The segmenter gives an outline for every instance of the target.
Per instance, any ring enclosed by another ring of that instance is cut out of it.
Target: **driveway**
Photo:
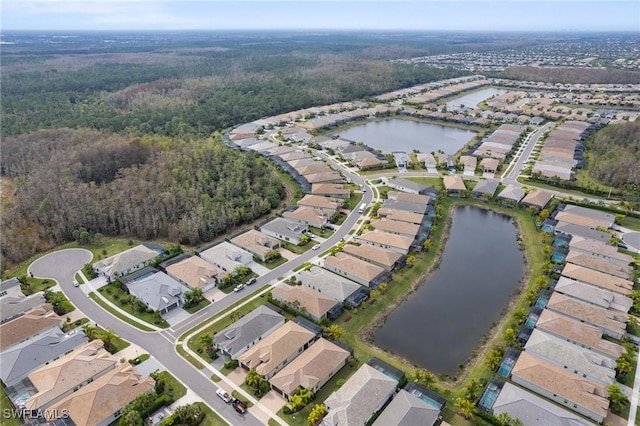
[[[38,259],[31,264],[28,269],[28,273],[33,274],[33,276],[40,278],[51,278],[56,280],[60,285],[63,290],[68,291],[72,288],[72,283],[75,273],[92,260],[93,254],[89,251],[85,249],[65,249],[48,254]]]

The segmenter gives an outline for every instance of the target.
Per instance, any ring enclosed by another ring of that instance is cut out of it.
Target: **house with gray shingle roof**
[[[350,280],[339,275],[319,267],[313,266],[308,271],[302,270],[295,276],[303,285],[335,299],[340,302],[343,302],[359,290],[362,286]]]
[[[478,181],[473,190],[473,196],[482,199],[489,198],[493,197],[498,187],[500,181],[493,179],[482,180]]]
[[[521,188],[514,185],[509,185],[498,194],[498,199],[504,204],[510,206],[516,206],[525,195],[525,191]]]
[[[381,410],[395,392],[398,382],[365,363],[345,382],[343,386],[329,396],[325,401],[328,412],[320,425],[324,426],[358,426],[365,425],[375,413]]]
[[[307,226],[287,219],[278,217],[265,224],[260,228],[260,232],[266,235],[277,238],[295,245],[299,244],[302,237],[307,232],[308,228]]]
[[[0,299],[0,323],[3,323],[15,318],[32,309],[39,307],[46,303],[43,293],[39,292],[25,297],[21,292],[15,292]]]
[[[416,425],[427,426],[433,426],[440,420],[440,410],[434,406],[417,397],[403,389],[401,389],[393,398],[390,404],[384,410],[371,426],[412,426]]]
[[[236,359],[247,350],[280,327],[284,323],[285,319],[282,315],[263,305],[261,305],[214,336],[214,342],[216,347],[224,354]]]
[[[183,302],[182,298],[184,293],[191,290],[186,286],[164,273],[153,270],[138,279],[126,283],[129,292],[134,295],[139,299],[151,310],[165,313],[174,308],[181,306]]]
[[[115,279],[118,277],[123,276],[142,268],[158,256],[167,252],[161,245],[150,243],[144,243],[110,257],[94,263],[93,268],[96,273],[111,279]]]

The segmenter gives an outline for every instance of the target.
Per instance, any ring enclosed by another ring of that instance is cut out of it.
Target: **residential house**
[[[305,207],[313,209],[330,216],[342,206],[344,202],[344,200],[336,198],[307,194],[302,199],[298,201],[297,205],[301,207]]]
[[[613,220],[604,219],[604,220],[597,217],[586,216],[579,214],[574,213],[570,211],[559,211],[555,214],[554,218],[560,222],[564,222],[586,227],[592,229],[606,229],[613,225]]]
[[[197,256],[185,255],[179,261],[164,265],[165,270],[168,275],[173,278],[192,289],[199,288],[204,292],[216,286],[228,273],[224,271],[220,268],[212,264]]]
[[[366,244],[360,245],[346,244],[343,248],[343,252],[378,266],[389,272],[403,264],[404,260],[403,255],[397,252]]]
[[[317,184],[313,184],[311,188],[311,194],[314,195],[336,198],[346,199],[350,198],[351,194],[351,189],[345,187],[341,184],[329,183],[319,183]]]
[[[24,341],[35,337],[54,329],[58,329],[62,327],[63,323],[63,319],[54,312],[51,304],[48,303],[28,311],[22,315],[0,325],[0,353]]]
[[[126,362],[97,378],[87,385],[50,407],[46,416],[50,420],[54,420],[53,416],[55,413],[68,412],[70,418],[76,426],[107,426],[114,423],[121,415],[122,408],[144,393],[153,391],[156,382],[150,377],[144,377],[132,366]]]
[[[206,261],[221,269],[227,273],[231,273],[239,267],[246,266],[252,262],[253,262],[253,254],[226,241],[224,241],[209,248],[205,248],[203,251],[197,252],[197,255]]]
[[[475,170],[477,166],[477,157],[473,156],[466,155],[462,155],[461,157],[460,155],[460,162],[464,167],[464,174],[467,175],[473,176],[475,174]]]
[[[284,398],[289,399],[294,392],[302,387],[315,393],[328,381],[346,365],[351,354],[346,350],[323,338],[320,338],[278,373],[269,380],[272,389],[281,394]]]
[[[508,414],[511,418],[519,419],[523,425],[532,426],[592,426],[593,423],[520,387],[507,382],[503,386],[498,396],[493,405],[492,411],[494,416],[504,413]]]
[[[413,203],[417,203],[427,205],[432,203],[433,197],[429,195],[416,194],[396,191],[389,191],[387,194],[387,198],[391,200],[412,202]]]
[[[627,296],[633,291],[633,281],[628,280],[591,269],[569,263],[566,263],[561,274],[566,277],[599,287]]]
[[[308,230],[308,226],[283,218],[278,217],[261,226],[260,230],[263,234],[280,239],[281,240],[296,245],[300,244],[302,238]]]
[[[319,336],[290,320],[270,334],[261,341],[238,357],[238,361],[242,367],[248,370],[253,369],[267,380],[274,376],[288,364],[292,361],[311,345]]]
[[[536,356],[577,375],[594,381],[602,385],[606,386],[615,382],[616,371],[615,373],[616,362],[608,357],[598,354],[587,349],[583,348],[540,330],[534,329],[525,346],[524,350],[528,353]]]
[[[576,237],[582,237],[606,243],[608,243],[611,237],[611,234],[592,228],[586,226],[578,225],[566,222],[560,222],[556,221],[557,223],[554,228],[555,235],[561,234]]]
[[[82,332],[76,332],[68,335],[58,328],[53,328],[37,337],[32,339],[27,340],[4,351],[0,354],[2,358],[2,369],[0,369],[0,377],[6,387],[11,387],[17,384],[27,377],[28,374],[41,366],[54,360],[64,355],[79,346],[84,345],[88,342],[87,336]]]
[[[253,254],[255,257],[264,262],[268,253],[279,248],[280,247],[280,243],[278,239],[267,235],[254,229],[250,229],[250,230],[230,239],[231,243]]]
[[[15,276],[4,281],[0,282],[0,299],[10,294],[21,293],[21,288],[19,280]]]
[[[491,199],[494,195],[499,185],[499,181],[494,179],[487,179],[478,181],[473,190],[473,196],[477,198],[484,199]]]
[[[607,415],[609,404],[607,390],[604,386],[570,372],[563,368],[549,363],[533,355],[523,352],[518,359],[512,370],[511,377],[512,381],[557,403],[581,414],[601,424]]]
[[[333,172],[326,172],[310,174],[303,176],[310,185],[321,183],[341,183],[344,179],[339,173],[331,171]]]
[[[369,156],[365,156],[361,158],[354,159],[352,162],[358,169],[363,170],[369,170],[380,169],[385,167],[389,164],[389,160],[377,158],[374,154]]]
[[[616,311],[607,310],[559,293],[554,293],[548,301],[547,308],[554,311],[568,316],[578,320],[597,327],[606,334],[617,339],[621,339],[626,333],[626,324],[628,317],[626,314]]]
[[[458,195],[463,195],[463,192],[466,191],[466,186],[461,176],[459,175],[447,175],[443,177],[443,183],[444,187],[448,194],[453,196]]]
[[[358,292],[361,287],[360,285],[339,275],[333,273],[325,269],[313,265],[309,270],[301,270],[296,276],[297,280],[304,286],[308,287],[332,298],[342,303]]]
[[[317,228],[323,228],[328,222],[329,216],[326,214],[317,210],[307,207],[300,207],[293,211],[286,211],[281,215],[285,218],[303,225],[316,227]]]
[[[386,408],[382,412],[371,426],[413,426],[417,425],[430,426],[436,425],[441,419],[441,409],[437,408],[433,403],[427,402],[419,397],[401,388]]]
[[[25,297],[21,292],[13,292],[1,298],[0,299],[0,324],[4,323],[46,303],[43,293],[39,292]]]
[[[558,292],[597,306],[627,313],[633,304],[633,300],[629,297],[623,295],[606,289],[562,276],[555,285],[554,290]]]
[[[123,282],[131,293],[144,303],[150,310],[165,313],[174,308],[182,306],[184,293],[190,291],[190,289],[166,274],[151,268],[148,272],[137,279],[131,280],[127,280]]]
[[[482,168],[484,173],[495,173],[498,169],[500,162],[498,159],[492,158],[483,158],[480,163],[480,165]]]
[[[417,156],[417,160],[421,163],[422,163],[425,168],[431,171],[431,170],[435,170],[437,165],[437,162],[435,158],[432,154],[428,153],[418,153]]]
[[[260,306],[219,332],[214,337],[214,343],[216,347],[223,354],[228,356],[232,359],[236,359],[246,351],[279,328],[284,324],[285,320],[284,316],[261,304]]]
[[[613,227],[615,220],[615,215],[613,214],[602,211],[575,205],[567,204],[557,207],[564,213],[580,216],[586,219],[590,219],[592,222],[586,226],[598,226],[607,229]],[[576,223],[580,225],[585,223]]]
[[[382,208],[410,212],[419,214],[423,215],[426,214],[430,206],[420,202],[419,203],[406,201],[394,200],[388,199],[384,201]]]
[[[411,238],[415,238],[418,233],[420,229],[419,225],[409,223],[400,221],[396,221],[386,218],[371,221],[370,224],[375,229],[388,233],[407,237]]]
[[[631,278],[632,267],[628,264],[626,265],[621,263],[611,262],[599,257],[589,254],[579,252],[575,250],[569,250],[565,258],[566,262],[577,265],[628,280]]]
[[[536,189],[526,194],[526,195],[521,201],[521,205],[527,208],[531,208],[537,211],[542,210],[549,202],[552,198],[553,194],[544,190]]]
[[[628,265],[633,262],[633,257],[627,254],[620,253],[616,247],[607,244],[603,242],[597,241],[582,237],[576,237],[574,236],[569,243],[570,250],[574,250],[581,253],[601,258],[609,262],[612,262],[617,264]]]
[[[155,258],[159,256],[167,253],[166,249],[157,244],[151,243],[144,243],[137,246],[100,261],[94,263],[93,268],[96,273],[109,279],[113,280],[142,268]]]
[[[498,194],[498,200],[504,204],[508,206],[516,206],[525,195],[525,191],[521,188],[514,185],[509,185]]]
[[[376,288],[381,283],[389,280],[389,273],[379,266],[364,261],[342,252],[339,252],[334,255],[325,257],[323,267],[328,270],[334,272],[360,284],[372,288]]]
[[[405,192],[417,194],[424,194],[428,190],[427,186],[409,180],[397,178],[392,179],[388,179],[383,177],[381,180],[385,185],[398,190]]]
[[[381,217],[385,217],[391,220],[400,221],[421,225],[425,221],[425,216],[426,215],[422,214],[382,207],[378,211],[378,215]]]
[[[291,286],[284,284],[280,284],[273,289],[271,294],[274,299],[282,303],[287,303],[297,311],[307,315],[312,319],[318,323],[327,318],[334,321],[342,312],[342,304],[335,299],[310,288],[306,286]]]
[[[413,238],[390,234],[376,230],[365,232],[357,238],[358,243],[366,244],[390,250],[405,255],[408,253],[414,240]]]
[[[28,385],[25,390],[25,383],[20,384],[21,391],[13,401],[15,406],[23,407],[28,410],[42,410],[50,407],[87,385],[99,377],[116,368],[118,361],[104,349],[102,340],[93,340],[84,346],[50,363],[35,370],[28,375]],[[12,396],[13,389],[7,389],[7,394]],[[25,401],[20,401],[23,397]]]
[[[325,426],[359,426],[364,425],[378,412],[383,408],[396,391],[398,382],[365,363],[336,391],[329,396],[325,401],[328,412],[320,425]]]

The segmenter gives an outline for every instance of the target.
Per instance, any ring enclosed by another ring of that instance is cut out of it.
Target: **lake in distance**
[[[362,142],[374,149],[379,149],[383,152],[388,153],[396,151],[410,152],[417,148],[420,152],[429,153],[441,150],[448,154],[454,154],[472,139],[477,133],[473,131],[429,123],[398,119],[390,119],[379,121],[372,121],[339,132],[339,137],[356,142]]]
[[[438,374],[455,375],[459,364],[466,364],[474,348],[479,345],[483,337],[500,317],[503,310],[519,285],[524,273],[524,259],[516,241],[517,230],[510,217],[473,206],[461,206],[456,208],[450,230],[440,262],[439,268],[432,273],[409,298],[398,306],[388,317],[385,324],[375,330],[374,335],[375,344],[380,347],[403,357],[412,363]]]
[[[447,109],[455,109],[463,106],[470,108],[477,108],[479,103],[488,99],[496,95],[504,94],[508,91],[504,89],[490,88],[486,88],[476,91],[472,92],[462,96],[453,99],[446,103]]]

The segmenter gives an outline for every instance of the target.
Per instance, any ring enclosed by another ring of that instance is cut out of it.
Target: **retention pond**
[[[524,273],[524,257],[517,244],[517,229],[510,217],[491,211],[471,206],[460,206],[455,209],[449,235],[440,262],[439,268],[429,275],[416,291],[390,314],[384,324],[375,330],[374,337],[376,345],[400,356],[414,364],[438,374],[454,375],[460,366],[468,361],[473,350],[500,317],[509,300],[519,285]]]

